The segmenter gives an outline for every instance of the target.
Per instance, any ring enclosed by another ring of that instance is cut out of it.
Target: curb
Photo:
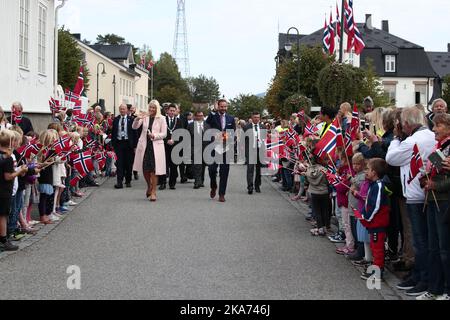
[[[64,221],[85,201],[92,195],[97,188],[85,188],[83,190],[86,195],[82,198],[78,198],[78,205],[73,207],[69,207],[68,213],[62,216],[60,221],[55,222],[54,224],[45,226],[41,225],[35,225],[40,227],[36,235],[28,235],[18,242],[14,242],[14,244],[19,246],[19,250],[11,252],[0,252],[0,261],[8,257],[16,254],[37,243],[48,236],[54,230]],[[97,181],[101,188],[105,182],[107,182],[109,178],[100,178]]]
[[[414,300],[414,298],[408,297],[401,291],[396,288],[396,286],[401,280],[395,275],[387,269],[385,271],[385,279],[382,283],[382,288],[390,290],[387,293],[386,290],[379,290],[378,293],[386,300]],[[278,188],[276,183],[272,182],[272,181],[270,176],[263,176],[263,178],[267,183],[269,185],[294,207],[301,214],[306,218],[309,211],[309,207],[301,202],[299,201],[292,201],[287,193],[282,191]],[[360,268],[351,264],[356,270],[361,273],[364,271],[363,268]],[[335,245],[336,249],[339,246]]]

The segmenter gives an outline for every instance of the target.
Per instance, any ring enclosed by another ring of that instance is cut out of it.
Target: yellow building
[[[93,105],[98,101],[108,111],[117,114],[119,105],[123,103],[136,106],[139,109],[144,109],[148,103],[149,87],[149,71],[136,65],[131,45],[88,45],[82,42],[77,39],[78,45],[85,55],[85,60],[90,73],[89,91],[86,93],[89,100],[89,105]]]

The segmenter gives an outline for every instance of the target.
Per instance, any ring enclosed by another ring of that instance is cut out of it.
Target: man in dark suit
[[[166,117],[167,127],[167,136],[164,140],[165,144],[166,157],[166,161],[167,175],[161,178],[160,190],[166,189],[167,177],[168,175],[169,179],[169,187],[171,190],[175,190],[178,176],[178,165],[175,164],[172,159],[172,151],[176,144],[172,139],[172,135],[176,130],[183,129],[182,122],[176,115],[177,107],[175,104],[171,104],[168,108]]]
[[[259,112],[254,112],[252,115],[252,121],[244,127],[245,135],[245,153],[247,169],[247,177],[248,193],[249,195],[253,194],[254,189],[257,193],[261,193],[260,187],[261,185],[261,176],[262,160],[260,156],[260,152],[265,152],[265,144],[264,140],[265,138],[264,129],[265,129],[261,122],[261,117]],[[255,174],[255,168],[256,170],[256,177]]]
[[[31,121],[26,117],[23,116],[23,107],[21,103],[19,102],[14,102],[11,109],[12,114],[7,119],[10,124],[14,125],[18,125],[22,130],[24,134],[25,135],[30,132],[34,131]],[[18,115],[20,120],[16,120]],[[15,115],[13,118],[13,114]]]
[[[128,114],[131,118],[134,123],[135,118],[137,117],[136,112],[137,111],[136,106],[131,105],[127,105],[128,109]],[[137,130],[135,130],[136,141],[135,142],[133,153],[133,162],[134,164],[135,152],[138,142],[138,137],[140,137],[142,132],[142,126]],[[134,180],[139,180],[139,175],[137,171],[133,171]]]
[[[115,186],[116,189],[123,189],[123,180],[125,179],[127,189],[131,187],[134,148],[136,144],[136,131],[132,129],[133,120],[128,114],[128,110],[127,105],[123,104],[119,108],[120,115],[115,118],[113,122],[112,137],[112,144],[118,159],[117,162],[117,183]]]
[[[218,101],[217,113],[214,114],[210,114],[206,122],[212,129],[218,130],[224,133],[228,130],[236,131],[236,126],[235,122],[234,117],[227,114],[228,103],[224,98]],[[223,155],[223,164],[220,164],[220,169],[219,176],[220,174],[219,193],[219,202],[225,202],[225,197],[230,167],[226,160],[226,151]],[[209,173],[211,181],[211,191],[210,195],[213,200],[216,197],[217,189],[217,171],[219,167],[219,164],[215,163],[209,166]]]
[[[195,180],[194,189],[198,189],[204,186],[204,182],[206,165],[204,160],[203,153],[206,148],[210,142],[203,141],[204,134],[206,130],[210,129],[210,127],[204,120],[204,115],[202,111],[196,111],[194,117],[194,122],[188,124],[188,131],[190,132],[191,140],[191,155],[193,171],[193,175]]]

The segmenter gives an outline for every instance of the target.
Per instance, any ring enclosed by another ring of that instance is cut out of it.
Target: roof
[[[373,60],[376,71],[379,76],[408,77],[435,77],[436,74],[431,65],[423,47],[396,36],[386,31],[376,28],[370,29],[366,28],[364,23],[357,23],[358,28],[366,45],[366,47],[361,56],[361,61],[365,61],[368,57]],[[311,47],[319,45],[322,46],[323,32],[323,28],[308,35],[300,35],[300,45],[305,45]],[[397,55],[397,73],[385,73],[384,55]],[[283,55],[285,51],[284,47],[287,40],[289,39],[291,43],[296,44],[298,36],[295,34],[290,34],[288,38],[287,34],[279,34],[279,54]]]
[[[440,78],[444,78],[445,76],[450,75],[450,52],[427,52],[428,57],[431,64],[434,70],[439,76]]]
[[[127,60],[130,55],[130,51],[132,51],[132,46],[130,45],[101,45],[95,44],[97,45],[90,45],[90,47],[108,57],[114,60]]]

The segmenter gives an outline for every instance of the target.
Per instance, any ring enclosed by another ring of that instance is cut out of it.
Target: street
[[[261,194],[249,196],[246,192],[244,167],[232,166],[226,204],[221,204],[209,199],[209,189],[193,190],[193,184],[177,185],[177,191],[158,192],[158,202],[151,203],[144,199],[144,181],[135,181],[132,189],[113,190],[114,180],[110,179],[77,208],[48,236],[24,250],[0,260],[0,281],[2,288],[2,299],[174,299],[260,299],[264,300],[341,299],[375,300],[384,298],[377,290],[368,290],[358,271],[344,258],[335,254],[335,246],[325,239],[312,238],[309,232],[310,227],[302,215],[270,185],[264,181]],[[81,271],[81,290],[68,290],[67,283],[69,266],[78,266]]]

